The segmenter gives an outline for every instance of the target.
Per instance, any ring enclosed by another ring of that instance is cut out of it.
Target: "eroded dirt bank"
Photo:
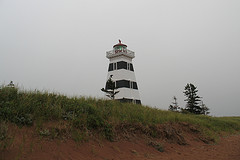
[[[112,142],[99,138],[93,138],[93,139],[83,143],[77,143],[71,139],[56,139],[42,138],[35,134],[33,130],[24,128],[17,130],[11,146],[6,149],[0,151],[0,160],[12,160],[16,159],[33,160],[44,160],[42,159],[54,160],[118,160],[122,159],[127,160],[146,160],[150,159],[155,160],[218,160],[240,160],[240,135],[236,135],[221,137],[217,144],[213,143],[207,144],[195,131],[191,132],[185,128],[180,129],[183,131],[178,133],[181,138],[182,134],[184,138],[184,143],[180,144],[178,140],[172,140],[173,137],[165,138],[159,138],[153,139],[138,133],[125,135],[121,137],[116,141]],[[153,143],[159,144],[158,148],[154,148]],[[168,132],[172,130],[169,128]]]

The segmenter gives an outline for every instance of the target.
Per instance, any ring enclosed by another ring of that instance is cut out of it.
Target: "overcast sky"
[[[127,44],[129,49],[135,52],[135,58],[133,64],[141,98],[143,104],[167,110],[172,101],[172,97],[176,96],[180,106],[185,107],[185,98],[183,94],[184,88],[187,83],[193,83],[199,90],[198,94],[202,97],[204,102],[210,109],[211,115],[216,116],[240,116],[239,100],[240,94],[240,0],[235,0],[0,0],[0,84],[8,84],[11,80],[20,87],[29,90],[37,89],[43,91],[57,92],[72,96],[90,96],[100,98],[105,96],[100,90],[105,84],[109,62],[106,56],[106,51],[110,51],[120,38],[123,44]]]

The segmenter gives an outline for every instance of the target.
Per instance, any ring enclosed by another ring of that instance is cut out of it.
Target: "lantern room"
[[[117,53],[121,53],[122,52],[127,53],[127,45],[121,43],[121,40],[119,40],[119,43],[113,46],[114,52]]]

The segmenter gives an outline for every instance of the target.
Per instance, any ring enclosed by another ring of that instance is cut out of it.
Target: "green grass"
[[[184,114],[157,109],[135,104],[126,103],[122,103],[115,101],[101,99],[81,97],[69,97],[62,95],[53,93],[34,91],[23,91],[17,88],[13,88],[2,86],[0,89],[0,121],[11,122],[21,126],[25,125],[30,126],[34,124],[41,126],[43,122],[54,121],[66,121],[71,124],[74,131],[73,135],[77,132],[90,131],[94,130],[101,134],[107,139],[112,140],[114,136],[114,126],[124,123],[127,124],[138,124],[146,126],[152,126],[165,123],[186,122],[198,126],[202,132],[208,136],[212,136],[212,134],[223,132],[227,132],[232,133],[240,130],[240,117],[213,117],[201,115]],[[81,137],[76,139],[85,139]]]

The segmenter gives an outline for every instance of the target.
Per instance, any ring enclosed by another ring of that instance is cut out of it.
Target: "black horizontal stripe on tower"
[[[130,88],[138,90],[137,83],[133,81],[125,80],[120,80],[116,81],[116,88]]]
[[[115,84],[116,88],[129,88],[138,90],[138,87],[136,82],[127,80],[118,80],[114,82],[116,83]],[[107,85],[105,87],[106,89],[110,89],[106,87],[108,86]]]
[[[124,61],[120,61],[115,63],[110,63],[109,66],[108,71],[119,70],[120,69],[124,69],[132,71],[134,71],[134,69],[132,63],[128,63]]]

